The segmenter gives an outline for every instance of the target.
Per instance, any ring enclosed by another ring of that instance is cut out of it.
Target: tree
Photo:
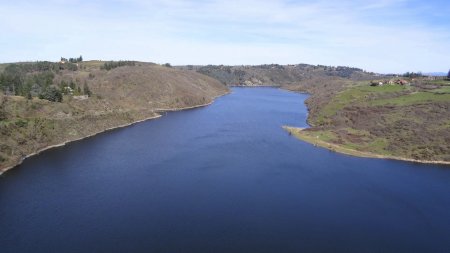
[[[54,102],[62,102],[62,95],[61,91],[53,86],[51,86],[47,88],[39,95],[40,100],[41,99],[45,99]]]
[[[449,70],[447,75],[447,79],[450,80],[450,70]]]
[[[83,92],[84,94],[89,96],[89,97],[91,96],[91,92],[88,86],[86,80],[83,87]]]
[[[4,96],[0,94],[0,121],[5,120],[9,117],[6,116],[8,116],[6,110],[6,106],[8,98],[7,96]]]

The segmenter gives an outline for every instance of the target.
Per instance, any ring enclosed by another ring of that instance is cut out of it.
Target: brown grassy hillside
[[[54,78],[54,84],[71,81],[79,85],[87,84],[92,92],[92,96],[84,100],[78,100],[69,95],[64,95],[63,102],[52,102],[34,97],[30,99],[18,96],[6,96],[0,92],[0,171],[18,163],[26,156],[49,146],[85,137],[105,130],[152,117],[156,117],[161,110],[171,110],[202,105],[209,103],[216,97],[227,93],[228,89],[218,81],[202,74],[170,68],[148,63],[139,63],[134,66],[124,66],[108,70],[101,69],[103,62],[81,62],[77,71],[64,70],[56,74]]]

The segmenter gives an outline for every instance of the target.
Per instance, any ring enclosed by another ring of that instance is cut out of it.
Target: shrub
[[[15,124],[16,126],[21,127],[26,127],[28,124],[28,122],[24,120],[20,119],[16,121]]]
[[[41,99],[45,99],[54,102],[62,102],[62,95],[61,91],[53,86],[49,86],[51,87],[46,88],[43,92],[39,94],[39,98]]]

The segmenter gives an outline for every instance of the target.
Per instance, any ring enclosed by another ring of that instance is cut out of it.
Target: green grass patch
[[[364,85],[366,86],[362,86],[356,87],[354,88],[364,92],[382,93],[391,92],[398,92],[407,90],[411,87],[406,86],[396,85],[390,85],[376,86],[372,86]]]
[[[433,81],[428,81],[425,83],[431,84],[445,86],[450,86],[450,81],[448,80],[431,80]]]
[[[444,94],[448,93],[446,94],[450,93],[450,86],[446,86],[448,87],[444,87],[436,89],[431,90],[430,92],[435,93],[440,93]]]
[[[398,93],[407,91],[411,89],[410,87],[395,85],[371,86],[364,84],[365,85],[356,86],[345,90],[337,94],[321,111],[318,115],[317,120],[318,125],[326,125],[330,121],[329,118],[337,113],[338,111],[351,104],[355,105],[359,105],[367,103],[367,101],[373,100],[375,96],[377,97],[382,96],[385,94]]]
[[[333,141],[336,137],[336,136],[333,132],[329,131],[313,131],[315,132],[309,131],[311,132],[307,132],[310,136],[323,141],[330,142],[328,141]]]
[[[393,98],[385,99],[374,100],[369,102],[370,105],[389,105],[404,106],[408,105],[419,104],[439,102],[443,102],[450,101],[450,94],[440,94],[432,92],[417,92]]]
[[[339,93],[325,106],[323,108],[318,115],[317,120],[318,125],[326,125],[330,122],[330,118],[345,107],[349,105],[380,106],[389,105],[402,106],[427,103],[450,101],[450,87],[445,87],[433,90],[429,92],[413,92],[413,88],[408,86],[392,85],[376,86],[374,87],[365,85],[363,86],[358,86],[350,88]]]

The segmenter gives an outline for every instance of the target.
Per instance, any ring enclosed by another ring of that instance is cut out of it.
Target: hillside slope
[[[407,160],[421,162],[450,164],[450,81],[432,81],[416,79],[411,81],[411,85],[387,85],[376,87],[369,86],[369,82],[361,82],[346,86],[341,90],[330,95],[323,91],[316,92],[308,102],[310,109],[310,114],[308,118],[311,128],[303,129],[285,128],[291,133],[301,139],[338,152],[359,156]]]
[[[148,63],[139,63],[134,66],[122,66],[109,70],[101,69],[103,62],[81,62],[77,71],[67,70],[58,71],[55,75],[53,81],[54,85],[61,83],[75,83],[78,87],[82,84],[88,86],[92,94],[89,98],[80,96],[64,95],[62,103],[53,102],[35,97],[28,99],[21,96],[5,95],[0,92],[0,172],[17,164],[25,157],[47,147],[82,138],[110,129],[142,120],[159,116],[159,112],[166,110],[174,110],[205,105],[211,102],[217,97],[228,93],[228,88],[213,78],[194,72],[179,70]]]

